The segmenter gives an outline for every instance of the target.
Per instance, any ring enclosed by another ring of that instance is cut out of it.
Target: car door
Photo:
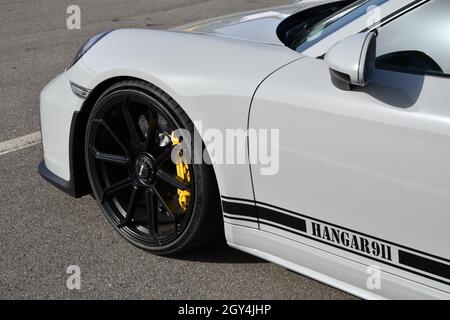
[[[260,229],[366,265],[374,265],[389,273],[448,292],[450,287],[450,167],[450,47],[449,22],[450,3],[442,1],[431,2],[381,28],[378,37],[378,66],[368,86],[348,91],[339,90],[331,82],[329,70],[324,60],[304,57],[280,69],[263,82],[255,94],[250,116],[250,128],[258,130],[270,129],[279,131],[279,140],[268,140],[269,151],[273,143],[279,146],[279,171],[268,175],[264,170],[264,165],[257,162],[251,165]],[[249,147],[251,155],[258,148],[255,141],[251,139]]]

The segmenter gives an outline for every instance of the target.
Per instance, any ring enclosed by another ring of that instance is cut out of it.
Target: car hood
[[[263,9],[263,10],[248,11],[237,14],[224,16],[181,26],[171,29],[173,31],[177,31],[193,33],[211,34],[230,38],[234,38],[253,41],[277,45],[283,45],[277,36],[276,30],[281,21],[294,14],[305,9],[332,1],[307,0],[303,0],[290,5]]]

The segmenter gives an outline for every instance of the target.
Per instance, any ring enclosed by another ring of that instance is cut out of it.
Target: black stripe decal
[[[248,219],[241,217],[232,216],[225,214],[224,213],[224,217],[227,217],[225,218],[236,220],[250,222],[255,223],[259,223],[258,222],[254,220]]]
[[[450,285],[450,282],[445,281],[410,269],[405,268],[395,264],[385,261],[363,254],[355,252],[355,251],[338,246],[325,241],[322,241],[304,234],[295,232],[291,230],[284,228],[268,223],[260,221],[260,224],[266,225],[275,228],[297,235],[323,244],[331,246],[335,248],[340,249],[353,254],[359,255],[377,262],[388,265],[395,268],[400,269],[425,278],[438,282],[448,285]]]
[[[303,232],[307,232],[306,225],[306,221],[303,219],[280,213],[269,209],[264,207],[257,207],[257,211],[259,218],[280,224]]]
[[[256,207],[255,203],[250,204],[236,203],[237,202],[222,201],[223,210],[225,213],[250,217],[257,218]]]
[[[235,201],[246,202],[250,204],[255,204],[255,201],[246,199],[238,198],[235,197],[221,196],[222,199],[225,200]]]
[[[443,258],[441,257],[424,252],[411,248],[398,244],[394,243],[390,241],[375,237],[361,232],[352,230],[348,228],[344,227],[331,223],[312,217],[294,212],[290,210],[285,209],[276,206],[261,202],[255,202],[259,209],[258,204],[270,207],[276,210],[283,211],[294,214],[307,219],[312,220],[332,226],[341,229],[366,237],[372,238],[372,239],[380,241],[411,251],[424,255],[441,260],[446,262],[450,262],[450,259]]]
[[[433,274],[434,274],[447,279],[450,279],[450,265],[449,265],[436,261],[420,256],[401,250],[399,250],[399,263],[417,269]]]
[[[446,279],[450,279],[450,265],[445,263],[450,261],[450,260],[400,245],[356,231],[317,219],[282,208],[265,203],[236,198],[222,197],[224,199],[231,199],[248,203],[249,204],[236,203],[231,203],[223,200],[223,204],[227,203],[228,208],[232,204],[230,214],[243,215],[257,218],[258,213],[259,218],[268,221],[259,221],[260,224],[266,225],[303,237],[349,252],[362,256],[417,275],[439,282],[450,285],[450,282],[443,280],[400,266],[402,265],[442,277]],[[357,252],[317,238],[317,235],[308,235],[307,230],[307,220],[311,220],[312,225],[315,225],[314,221],[318,222],[378,241],[398,247],[398,264],[394,264],[384,260],[380,260],[373,257],[362,252]],[[445,262],[437,261],[409,252],[403,250],[400,248],[433,258],[438,259]],[[271,222],[278,224],[300,231],[298,232],[270,223]],[[244,220],[246,219],[227,216],[230,219]],[[257,222],[247,219],[247,220],[251,222]]]

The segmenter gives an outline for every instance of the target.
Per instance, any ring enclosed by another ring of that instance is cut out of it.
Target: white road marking
[[[33,133],[20,137],[9,140],[8,141],[0,142],[0,156],[26,148],[33,146],[40,143],[42,140],[40,131],[38,131]]]

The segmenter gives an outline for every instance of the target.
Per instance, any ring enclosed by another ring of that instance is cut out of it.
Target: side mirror
[[[375,68],[376,56],[376,32],[370,32],[368,33],[360,33],[349,37],[339,42],[329,49],[325,56],[325,60],[329,67],[332,83],[341,90],[351,90],[353,86],[364,86],[369,82]]]

